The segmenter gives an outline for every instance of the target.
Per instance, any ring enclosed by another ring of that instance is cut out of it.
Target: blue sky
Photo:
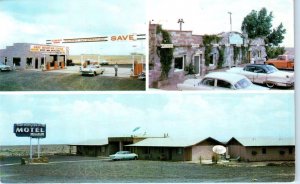
[[[140,135],[145,132],[149,136],[161,136],[166,133],[173,137],[190,138],[196,138],[199,136],[211,136],[220,139],[226,140],[232,136],[245,137],[259,137],[263,136],[274,137],[294,137],[295,128],[294,93],[290,92],[278,93],[243,93],[239,94],[227,93],[194,93],[190,94],[168,93],[168,95],[162,94],[144,94],[140,93],[130,94],[17,94],[4,94],[0,95],[1,106],[0,107],[0,115],[1,119],[0,128],[0,145],[11,145],[28,144],[30,138],[16,137],[13,132],[13,123],[42,123],[47,125],[47,138],[42,140],[43,144],[59,144],[77,143],[85,140],[98,139],[104,139],[110,136],[121,136]],[[141,127],[138,131],[132,132],[135,127]]]
[[[5,25],[5,29],[1,28],[0,33],[0,49],[17,42],[44,43],[49,39],[70,38],[102,36],[123,35],[136,33],[139,34],[147,32],[145,5],[144,1],[134,0],[129,0],[125,1],[117,0],[55,0],[47,1],[25,0],[21,1],[15,0],[2,0],[0,3],[0,17],[2,25]],[[70,47],[71,54],[79,54],[83,53],[119,55],[124,54],[129,54],[133,52],[141,52],[145,54],[145,41],[138,41],[134,42],[100,43],[65,44]]]
[[[164,29],[179,29],[178,19],[180,18],[184,19],[183,30],[192,30],[194,34],[217,34],[223,32],[230,31],[230,17],[228,12],[232,12],[232,30],[235,31],[241,32],[241,25],[244,18],[253,10],[260,11],[264,6],[269,12],[272,11],[274,16],[272,24],[275,28],[282,22],[287,31],[285,35],[285,39],[281,45],[288,47],[294,47],[294,0],[218,0],[149,0],[147,3],[148,14],[147,16],[149,20],[155,20],[152,22],[162,24]]]

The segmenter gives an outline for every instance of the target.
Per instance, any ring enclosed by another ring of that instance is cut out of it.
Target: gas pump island
[[[33,156],[32,143],[32,138],[37,138],[38,140],[38,158],[40,158],[40,144],[39,142],[40,138],[45,138],[46,136],[46,124],[30,123],[20,123],[18,124],[14,124],[14,132],[17,137],[30,137],[30,159],[31,161]]]

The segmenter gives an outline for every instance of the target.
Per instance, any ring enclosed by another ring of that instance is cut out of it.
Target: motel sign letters
[[[15,133],[17,137],[23,137],[40,138],[45,138],[46,136],[46,124],[28,123],[21,123],[19,124],[14,124],[14,133]]]

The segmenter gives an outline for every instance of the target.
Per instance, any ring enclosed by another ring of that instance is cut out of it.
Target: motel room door
[[[194,64],[195,70],[195,74],[200,74],[201,69],[200,68],[200,55],[195,55],[194,58]]]

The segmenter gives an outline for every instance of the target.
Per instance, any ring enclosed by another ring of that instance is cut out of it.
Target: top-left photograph
[[[22,1],[13,0],[9,1],[0,1],[0,17],[2,25],[0,31],[0,91],[144,91],[146,87],[146,50],[147,46],[146,35],[148,29],[145,2],[137,0],[130,0],[126,1],[116,0],[107,1],[101,0],[76,1],[64,0],[40,1],[30,0]]]

